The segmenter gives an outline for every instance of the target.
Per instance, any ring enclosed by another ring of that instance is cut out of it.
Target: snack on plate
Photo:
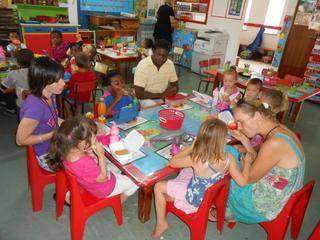
[[[125,155],[129,154],[129,151],[126,149],[119,149],[121,150],[117,150],[116,149],[115,154],[120,156],[121,155]]]

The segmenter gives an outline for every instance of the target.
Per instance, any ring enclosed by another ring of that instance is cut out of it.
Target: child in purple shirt
[[[53,134],[52,143],[47,158],[49,166],[55,170],[65,169],[76,176],[78,183],[87,191],[98,198],[104,198],[120,194],[121,202],[123,202],[139,188],[127,177],[121,174],[108,170],[107,165],[102,144],[96,141],[97,126],[93,120],[82,117],[73,117],[75,118],[70,118],[63,122],[57,131]]]
[[[62,34],[61,32],[57,30],[53,30],[51,33],[50,37],[51,37],[52,52],[52,56],[54,60],[61,63],[63,61],[67,59],[67,51],[69,47],[69,44],[64,42],[63,41]]]
[[[35,151],[38,158],[39,165],[46,170],[50,171],[51,169],[47,165],[44,156],[47,153],[53,133],[54,129],[58,127],[58,123],[59,121],[56,101],[55,96],[61,93],[65,84],[62,78],[63,78],[64,70],[61,64],[47,57],[41,57],[34,60],[29,69],[29,80],[30,93],[22,105],[20,112],[20,122],[18,126],[16,137],[16,141],[18,145],[34,145]]]

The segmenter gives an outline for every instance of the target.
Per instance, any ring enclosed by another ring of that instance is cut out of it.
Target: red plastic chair
[[[284,82],[288,82],[291,87],[292,84],[297,85],[302,85],[304,83],[304,79],[300,77],[295,76],[288,74],[286,74],[284,78]]]
[[[205,92],[207,92],[209,85],[209,84],[213,84],[213,90],[216,86],[217,88],[218,83],[217,83],[216,79],[218,75],[218,71],[216,70],[212,70],[213,74],[209,76],[207,74],[205,78],[201,77],[200,80],[198,87],[198,91],[200,90],[202,83],[206,83]],[[199,66],[200,74],[204,74],[204,70],[206,70],[210,69],[211,66],[219,66],[221,62],[221,59],[219,58],[211,58],[213,59],[199,61]]]
[[[79,82],[75,83],[74,88],[75,98],[71,98],[69,97],[65,98],[65,101],[70,105],[73,115],[75,115],[76,111],[78,106],[81,105],[81,111],[83,115],[84,113],[84,104],[92,102],[94,108],[94,105],[96,101],[97,92],[100,91],[102,96],[103,94],[103,90],[99,88],[97,88],[97,82],[95,81],[90,81],[88,82]],[[82,101],[79,98],[79,94],[86,94],[86,93],[91,95],[91,98],[88,102]]]
[[[301,227],[305,213],[307,207],[311,196],[315,181],[313,180],[307,184],[300,190],[292,195],[289,200],[284,207],[277,217],[273,221],[260,223],[260,224],[268,234],[268,240],[281,240],[285,239],[286,232],[291,218],[291,239],[297,240]],[[236,223],[229,223],[229,228],[233,228]]]
[[[205,239],[206,232],[208,220],[209,210],[214,203],[217,211],[217,228],[220,235],[223,228],[227,199],[229,188],[230,180],[229,182],[230,177],[227,176],[221,180],[209,188],[208,188],[206,192],[203,200],[197,212],[192,214],[187,214],[180,210],[175,207],[173,202],[167,202],[166,209],[166,215],[170,212],[177,216],[186,224],[187,224],[190,230],[190,240],[200,240]]]
[[[264,68],[261,73],[263,77],[264,76],[267,76],[268,74],[268,69],[266,68]],[[278,72],[276,71],[272,71],[271,77],[278,77]]]
[[[43,194],[44,189],[46,185],[53,183],[55,183],[56,175],[55,173],[52,173],[44,170],[39,166],[33,146],[27,146],[27,162],[28,178],[28,182],[31,189],[33,211],[38,212],[42,210]]]
[[[102,199],[97,198],[88,192],[84,190],[79,186],[75,176],[67,171],[59,171],[57,181],[59,185],[57,185],[58,188],[61,187],[57,192],[57,210],[63,210],[63,208],[65,193],[63,197],[62,195],[69,189],[71,193],[71,207],[70,214],[71,240],[81,240],[85,229],[85,225],[86,221],[90,216],[106,207],[112,207],[117,221],[118,226],[123,224],[122,215],[122,207],[120,199],[120,195]],[[63,212],[57,212],[57,216]]]
[[[317,225],[308,239],[309,240],[319,240],[320,238],[320,220]]]

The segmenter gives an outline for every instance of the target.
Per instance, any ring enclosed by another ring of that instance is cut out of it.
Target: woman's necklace
[[[51,117],[54,119],[55,125],[54,127],[58,127],[59,126],[58,121],[58,117],[57,117],[55,113],[54,115],[54,110],[53,111],[51,107],[53,107],[55,110],[54,101],[51,99],[51,106],[48,101],[48,99],[46,99],[42,98],[42,99],[45,103],[49,109]]]
[[[277,125],[270,130],[269,130],[264,139],[267,140],[267,139],[273,130],[274,130],[279,127],[281,126],[279,124]]]

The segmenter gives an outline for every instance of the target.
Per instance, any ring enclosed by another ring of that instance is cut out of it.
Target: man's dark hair
[[[170,51],[171,46],[169,42],[167,40],[163,39],[160,39],[155,41],[154,49],[160,48],[158,49],[164,49]]]
[[[29,68],[31,63],[34,58],[34,54],[31,50],[27,49],[22,49],[18,51],[17,56],[17,61],[18,65],[22,68]]]
[[[152,39],[148,38],[145,38],[144,40],[146,44],[146,48],[149,49],[150,48],[154,48],[154,44]]]
[[[116,76],[121,76],[121,74],[119,72],[115,71],[112,71],[108,72],[103,80],[103,86],[109,86],[111,83],[111,79]]]
[[[36,96],[41,97],[42,97],[42,92],[43,90],[46,86],[59,81],[64,75],[64,69],[62,65],[48,57],[40,57],[33,60],[30,66],[28,74],[28,81],[30,89],[30,92]]]

